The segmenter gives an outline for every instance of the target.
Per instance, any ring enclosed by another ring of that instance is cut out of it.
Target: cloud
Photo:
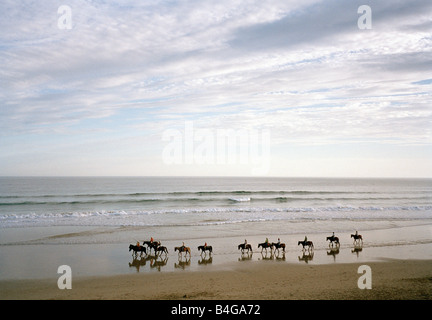
[[[143,142],[156,159],[161,148],[156,147],[164,130],[168,128],[181,128],[186,120],[193,121],[197,127],[222,128],[270,129],[274,146],[358,143],[362,141],[392,145],[429,146],[431,142],[430,75],[427,71],[432,59],[432,38],[430,29],[431,1],[373,1],[368,3],[372,9],[372,30],[359,30],[357,25],[359,1],[184,1],[179,2],[165,1],[93,1],[71,0],[67,4],[72,10],[72,30],[60,30],[57,25],[59,4],[55,1],[3,1],[0,5],[0,86],[0,135],[4,152],[12,156],[15,145],[42,144],[56,148],[56,143],[65,143],[69,146],[80,145],[83,140],[110,148],[113,137],[150,136]],[[90,157],[90,148],[83,148],[83,154]]]

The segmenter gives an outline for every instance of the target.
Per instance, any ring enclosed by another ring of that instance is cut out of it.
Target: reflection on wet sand
[[[280,255],[279,251],[277,254],[274,254],[276,261],[286,261],[285,252],[283,251]]]
[[[150,269],[154,268],[161,272],[161,267],[162,267],[166,265],[168,260],[168,256],[146,255],[147,256],[140,257],[134,256],[132,262],[129,262],[129,267],[135,267],[137,272],[139,272],[141,267],[147,266],[147,262],[149,262]]]
[[[208,257],[204,256],[203,258],[201,255],[201,260],[198,260],[198,265],[205,265],[212,264],[213,259],[211,255]]]
[[[168,257],[168,256],[163,257],[163,258],[160,256],[156,256],[156,258],[155,259],[151,259],[150,263],[150,267],[153,268],[157,269],[160,272],[162,267],[167,265]]]
[[[355,253],[357,257],[359,257],[359,253],[363,250],[363,244],[361,243],[362,244],[358,244],[354,245],[354,246],[351,251],[354,255]]]
[[[155,255],[150,254],[143,256],[133,255],[133,259],[129,264],[129,268],[135,268],[137,272],[145,272],[154,269],[161,272],[167,264],[169,259],[169,254]],[[174,265],[174,269],[188,269],[192,264],[200,266],[212,265],[214,261],[212,253],[200,252],[200,255],[194,258],[183,254],[177,255]],[[266,251],[264,250],[258,253],[255,252],[255,260],[253,257],[253,253],[252,251],[240,253],[239,261],[250,261],[254,260],[263,261],[287,261],[287,256],[289,259],[290,253],[279,250]],[[319,260],[325,256],[331,256],[336,263],[336,259],[340,252],[345,250],[350,252],[358,257],[363,250],[363,245],[360,241],[349,248],[341,249],[340,246],[330,246],[323,251],[319,251]],[[313,247],[301,250],[301,254],[298,255],[298,261],[307,264],[314,260],[314,250]],[[148,266],[146,270],[142,269]],[[172,267],[168,267],[170,270]]]
[[[179,256],[178,263],[174,263],[174,266],[176,269],[179,268],[184,270],[185,268],[190,266],[191,262],[190,256],[185,256],[183,257]]]
[[[334,263],[336,260],[336,254],[337,256],[340,252],[340,247],[338,246],[334,246],[336,247],[330,247],[327,251],[327,255],[329,256],[333,256]]]
[[[139,272],[141,266],[145,266],[146,264],[146,259],[141,257],[139,258],[134,256],[132,262],[129,262],[129,267],[135,267],[137,272]]]
[[[273,255],[271,251],[271,253],[265,252],[266,253],[262,252],[261,253],[261,260],[274,260],[274,256]],[[260,258],[257,259],[260,260]]]
[[[243,253],[241,255],[239,259],[238,257],[238,261],[247,261],[252,260],[253,254],[252,250],[251,252]]]
[[[302,252],[302,256],[298,256],[298,260],[303,262],[308,263],[308,262],[313,260],[314,252],[315,251],[307,251],[303,250]]]

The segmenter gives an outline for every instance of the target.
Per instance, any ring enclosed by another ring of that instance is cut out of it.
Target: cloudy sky
[[[312,0],[206,1],[202,0],[156,1],[135,0],[113,1],[54,0],[34,1],[1,0],[0,6],[0,175],[225,175],[399,177],[432,177],[432,4],[431,0],[329,1]],[[369,22],[367,12],[357,10],[365,4],[370,7],[371,29],[359,28]]]

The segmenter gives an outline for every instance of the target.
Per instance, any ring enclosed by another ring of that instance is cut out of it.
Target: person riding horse
[[[339,238],[335,236],[334,232],[333,231],[332,236],[326,238],[327,241],[330,241],[329,246],[330,244],[333,245],[333,241],[334,243],[335,241],[336,245],[340,245]]]
[[[180,250],[178,251],[183,252],[185,248],[185,246],[184,241],[183,243],[182,241],[182,246],[180,246]]]

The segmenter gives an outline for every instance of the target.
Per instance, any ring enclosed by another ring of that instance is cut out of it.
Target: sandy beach
[[[315,242],[315,250],[303,250],[297,245],[300,235],[286,235],[282,238],[287,244],[286,253],[261,253],[257,244],[262,237],[252,237],[248,239],[254,248],[253,254],[242,254],[234,244],[241,243],[242,237],[214,238],[211,243],[215,249],[212,255],[199,255],[196,245],[202,244],[199,239],[185,241],[193,248],[191,258],[180,257],[172,249],[179,241],[164,241],[170,251],[167,256],[154,259],[151,254],[136,258],[128,251],[127,244],[62,244],[63,239],[82,238],[83,234],[62,229],[50,231],[60,235],[35,241],[0,246],[0,299],[5,300],[178,300],[393,300],[432,300],[432,269],[430,224],[398,228],[371,230],[367,232],[367,238],[361,247],[353,246],[349,233],[340,233],[342,243],[340,247],[330,247],[325,240],[325,234],[317,234],[310,237]],[[59,289],[57,282],[60,276],[57,267],[64,264],[72,266],[72,289]],[[369,267],[371,289],[360,289],[358,282],[365,283],[365,273],[358,268],[365,265]],[[127,231],[122,228],[121,235],[127,237],[138,230]],[[37,228],[32,236],[37,238]],[[27,229],[28,238],[32,229]]]
[[[388,260],[380,262],[371,262],[366,264],[371,268],[371,289],[359,289],[358,282],[363,273],[358,273],[359,264],[352,263],[344,264],[305,265],[273,262],[253,262],[248,265],[240,264],[232,264],[222,270],[208,271],[151,273],[82,278],[73,281],[72,289],[59,290],[56,280],[13,280],[0,282],[0,299],[64,299],[71,300],[76,299],[153,300],[261,300],[265,299],[278,300],[299,300],[304,299],[347,300],[391,300],[395,299],[416,300],[432,299],[432,260]]]

